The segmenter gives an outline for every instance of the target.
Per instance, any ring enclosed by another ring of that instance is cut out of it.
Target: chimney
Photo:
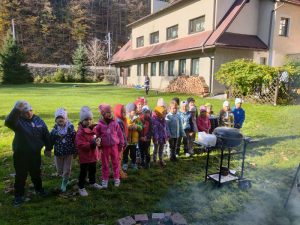
[[[169,5],[169,1],[167,0],[151,0],[151,14],[156,12],[168,6]]]

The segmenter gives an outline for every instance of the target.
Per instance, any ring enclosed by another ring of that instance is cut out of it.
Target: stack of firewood
[[[173,92],[186,93],[198,95],[203,96],[207,95],[209,92],[209,88],[207,84],[205,82],[204,78],[200,76],[180,76],[175,79],[171,81],[170,82],[169,86],[166,89],[167,92]]]

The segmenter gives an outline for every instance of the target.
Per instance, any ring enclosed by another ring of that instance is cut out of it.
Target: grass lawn
[[[0,86],[0,117],[2,121],[0,125],[0,225],[21,224],[39,225],[56,224],[72,225],[77,224],[85,225],[92,224],[114,224],[118,218],[141,213],[164,212],[172,211],[182,213],[190,224],[244,225],[248,224],[281,225],[300,225],[300,193],[294,188],[287,210],[283,209],[283,205],[286,198],[300,159],[299,149],[300,143],[300,106],[276,106],[256,105],[245,103],[243,107],[246,111],[246,121],[242,132],[246,135],[261,140],[248,147],[246,163],[245,177],[252,180],[252,188],[246,191],[240,190],[235,182],[218,188],[211,181],[204,183],[205,154],[199,155],[192,158],[181,157],[179,162],[173,163],[167,161],[167,166],[163,169],[155,165],[148,170],[140,170],[135,173],[129,170],[129,179],[122,181],[120,188],[115,189],[110,182],[109,190],[101,191],[88,190],[90,195],[86,198],[76,196],[67,199],[55,194],[43,199],[33,196],[30,201],[18,208],[12,206],[13,195],[4,193],[5,189],[14,182],[10,174],[14,173],[12,158],[11,144],[13,137],[13,133],[5,127],[3,121],[17,100],[22,99],[29,101],[32,105],[35,113],[45,120],[50,130],[54,124],[54,113],[57,108],[63,106],[68,110],[70,120],[76,125],[78,121],[80,106],[89,105],[93,110],[96,119],[98,115],[97,108],[100,103],[108,103],[112,104],[133,102],[138,96],[143,96],[145,92],[132,89],[123,89],[107,85],[85,84],[75,87],[71,84],[46,84],[38,85]],[[43,157],[43,182],[46,189],[50,191],[60,186],[60,178],[50,176],[55,172],[52,159]],[[148,100],[151,107],[155,105],[158,97],[163,97],[167,102],[175,96],[185,99],[188,95],[181,95],[151,92]],[[74,160],[72,178],[78,178],[78,161]],[[209,100],[213,105],[216,113],[223,103],[219,100]],[[218,158],[215,153],[211,158],[214,165],[212,169],[217,167]],[[196,96],[198,106],[208,101]],[[239,168],[239,162],[236,158],[233,162],[234,167]],[[97,173],[100,177],[100,164]],[[30,191],[30,178],[27,184]]]

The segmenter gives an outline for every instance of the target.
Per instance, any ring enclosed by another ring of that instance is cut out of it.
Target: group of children
[[[173,98],[168,107],[162,98],[158,99],[156,107],[151,111],[145,98],[141,97],[134,102],[126,105],[118,104],[112,109],[111,105],[101,104],[98,109],[101,115],[101,118],[96,125],[93,121],[93,114],[90,108],[86,106],[82,107],[80,111],[80,122],[76,133],[74,127],[68,119],[66,110],[62,108],[58,109],[55,114],[55,125],[50,134],[52,145],[54,145],[55,162],[58,173],[62,176],[61,191],[65,193],[71,172],[72,158],[79,156],[80,170],[78,185],[81,197],[89,195],[85,188],[87,174],[90,187],[97,189],[107,189],[110,172],[109,167],[111,159],[115,188],[120,186],[120,180],[127,177],[127,171],[129,167],[136,171],[140,167],[147,169],[150,167],[150,146],[152,141],[154,146],[153,155],[153,162],[158,164],[162,167],[166,165],[163,156],[165,146],[168,142],[170,151],[170,161],[176,161],[180,153],[180,149],[181,143],[183,143],[185,156],[189,156],[193,155],[193,143],[197,132],[202,132],[211,133],[216,126],[225,126],[241,128],[245,119],[245,111],[241,108],[242,100],[236,99],[235,104],[235,108],[231,111],[228,100],[224,102],[223,108],[220,112],[219,116],[215,116],[212,109],[212,105],[208,103],[199,107],[199,114],[195,103],[195,99],[191,98],[180,102],[179,98]],[[101,159],[102,167],[102,181],[101,185],[96,182],[96,164]],[[129,157],[132,162],[129,164]]]

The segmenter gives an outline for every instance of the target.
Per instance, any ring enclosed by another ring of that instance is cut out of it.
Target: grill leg
[[[221,149],[221,157],[220,161],[219,176],[219,186],[221,186],[221,169],[223,165],[224,150],[223,146]]]
[[[209,159],[210,149],[208,148],[206,148],[207,154],[206,166],[205,173],[205,183],[207,181],[208,171]]]

